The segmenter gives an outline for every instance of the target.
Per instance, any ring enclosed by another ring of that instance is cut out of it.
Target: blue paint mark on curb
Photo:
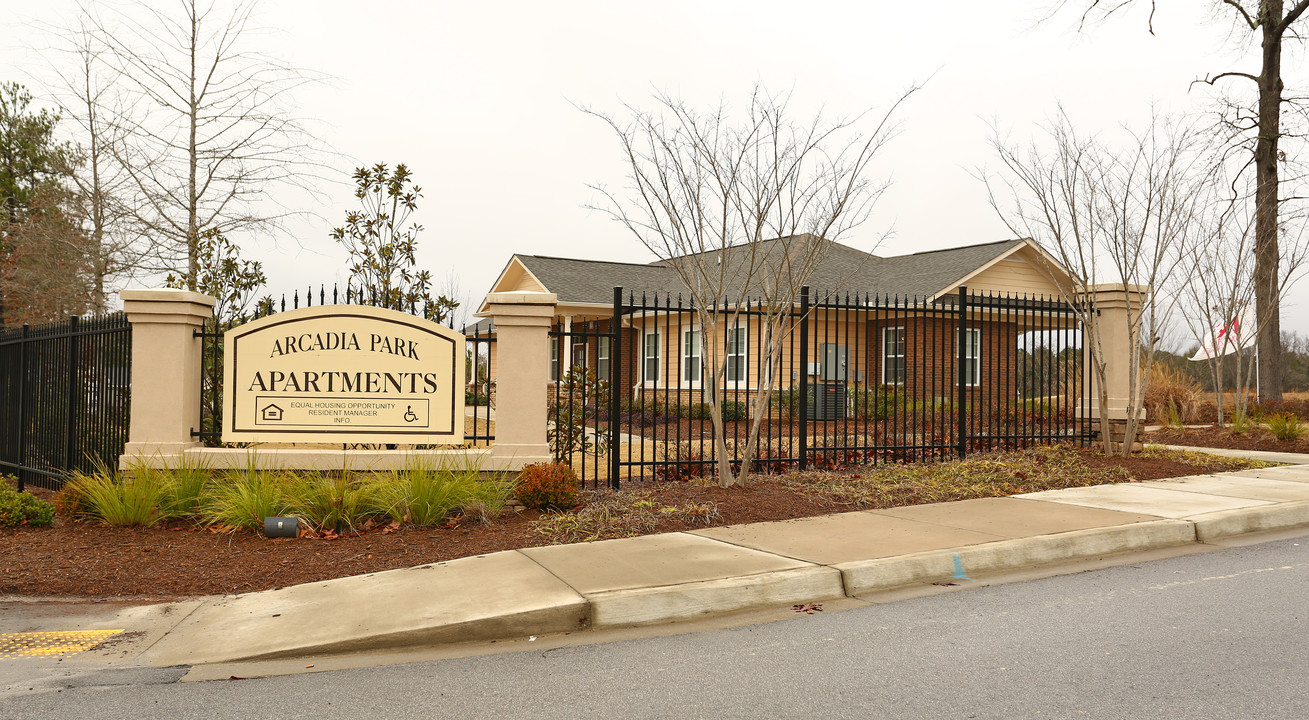
[[[956,579],[974,581],[964,573],[961,556],[957,552],[953,554],[953,562],[954,572],[953,577]]]

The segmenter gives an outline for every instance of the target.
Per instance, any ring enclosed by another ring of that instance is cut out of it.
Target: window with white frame
[[[560,378],[560,355],[562,338],[553,336],[550,340],[550,380],[557,382]]]
[[[747,375],[748,366],[747,361],[747,328],[737,327],[729,331],[728,336],[726,366],[726,382],[738,384],[748,380]]]
[[[980,381],[980,329],[966,329],[964,337],[964,341],[962,345],[962,353],[965,361],[964,374],[965,386],[972,387],[978,386]]]
[[[699,383],[701,379],[701,337],[699,329],[687,329],[683,333],[682,370],[682,381],[693,384]]]
[[[649,332],[645,334],[643,353],[643,379],[647,382],[658,382],[659,378],[660,358],[660,335],[656,332]]]
[[[611,338],[602,336],[597,339],[597,354],[596,369],[597,375],[600,379],[607,380],[610,378],[610,346]]]
[[[882,328],[882,383],[894,385],[905,384],[905,330],[903,326]]]
[[[571,367],[587,367],[587,346],[585,341],[574,340],[571,346]]]

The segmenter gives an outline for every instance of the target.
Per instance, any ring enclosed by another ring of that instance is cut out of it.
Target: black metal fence
[[[757,420],[753,470],[765,472],[964,457],[970,452],[1017,448],[1032,444],[1065,441],[1084,443],[1090,436],[1090,421],[1077,409],[1090,403],[1084,375],[1083,336],[1076,309],[1055,298],[967,292],[963,287],[956,293],[930,298],[845,293],[817,296],[806,289],[798,305],[774,311],[756,298],[710,307],[710,333],[700,326],[699,311],[681,298],[615,294],[612,318],[570,319],[551,332],[551,388],[548,436],[555,459],[571,464],[586,484],[616,487],[624,479],[674,480],[715,472],[720,432],[732,465],[739,470]],[[722,424],[715,427],[708,407],[715,394],[721,400]]]
[[[33,326],[26,325],[0,335],[0,472],[17,476],[20,490],[29,484],[52,489],[61,487],[67,474],[73,471],[91,472],[97,464],[115,466],[129,435],[131,386],[131,326],[122,312],[93,318],[70,317],[67,321]]]
[[[231,320],[212,318],[193,334],[202,340],[200,416],[196,427],[190,433],[208,446],[221,446],[223,395],[223,333],[246,322],[288,310],[331,304],[347,304],[389,308],[421,317],[429,317],[431,306],[412,303],[397,306],[375,293],[348,285],[343,291],[335,284],[329,294],[325,284],[316,289],[307,286],[303,295],[296,289],[289,298],[284,292],[277,301],[269,298],[260,302],[249,316]],[[468,408],[465,420],[465,443],[485,445],[494,440],[492,411],[495,384],[491,378],[489,346],[496,341],[490,331],[468,335],[465,368],[469,384],[464,395]]]

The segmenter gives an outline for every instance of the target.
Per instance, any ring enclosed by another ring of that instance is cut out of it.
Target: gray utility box
[[[848,347],[841,345],[824,343],[819,346],[819,366],[818,371],[819,379],[823,381],[847,381]]]
[[[816,382],[811,385],[813,396],[809,401],[807,409],[807,419],[814,420],[837,420],[847,418],[847,388],[845,382]]]

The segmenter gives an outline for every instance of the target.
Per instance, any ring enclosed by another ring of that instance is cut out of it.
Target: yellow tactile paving
[[[89,649],[111,637],[123,632],[122,628],[105,630],[12,633],[0,634],[0,659],[7,658],[38,657],[77,653]]]

